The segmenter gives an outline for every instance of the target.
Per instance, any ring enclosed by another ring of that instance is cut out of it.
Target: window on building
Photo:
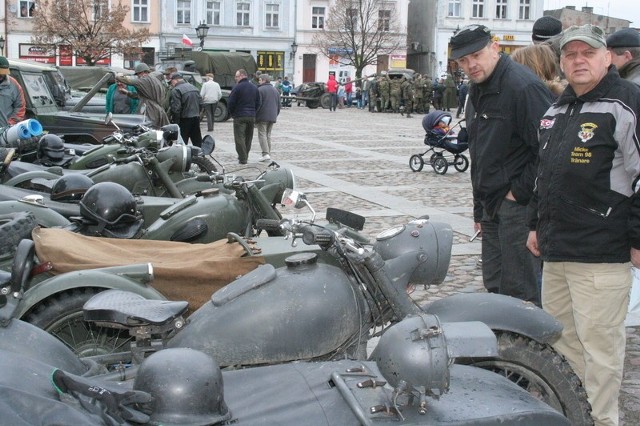
[[[21,0],[19,3],[20,13],[19,17],[24,18],[30,18],[34,17],[35,11],[36,6],[35,1],[27,0]]]
[[[149,22],[149,0],[132,0],[132,18],[133,22]]]
[[[220,16],[221,10],[220,12],[221,2],[219,1],[206,1],[206,21],[207,25],[220,25]]]
[[[378,26],[380,31],[390,31],[391,11],[392,10],[379,10],[378,14],[379,16]]]
[[[320,29],[324,28],[325,12],[325,8],[323,7],[312,7],[312,28],[315,29]]]
[[[279,4],[266,4],[266,9],[265,24],[266,28],[272,29],[279,28]]]
[[[530,15],[531,1],[529,0],[520,0],[519,7],[519,19],[527,20],[531,19]]]
[[[346,31],[353,32],[357,31],[358,27],[358,10],[354,8],[349,8],[346,12],[345,29]]]
[[[108,0],[95,0],[92,5],[92,18],[94,21],[99,20],[102,16],[106,16],[108,12],[109,3]]]
[[[484,0],[473,0],[472,7],[472,17],[475,18],[483,18],[484,16]]]
[[[507,19],[507,0],[496,0],[496,13],[495,18],[498,19]]]
[[[462,0],[449,0],[448,7],[448,16],[451,17],[461,17],[461,6]]]
[[[191,24],[191,0],[177,0],[176,7],[176,24]]]
[[[247,2],[238,2],[236,5],[236,11],[237,16],[236,23],[237,26],[250,26],[250,9],[251,3]]]

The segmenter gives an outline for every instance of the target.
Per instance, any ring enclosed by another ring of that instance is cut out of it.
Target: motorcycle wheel
[[[471,360],[470,364],[496,373],[504,376],[567,417],[572,425],[593,425],[593,420],[591,416],[591,407],[587,399],[587,394],[579,379],[570,366],[567,360],[559,354],[549,345],[545,345],[515,333],[505,332],[496,332],[498,343],[499,358]]]
[[[192,157],[192,168],[195,172],[200,173],[211,175],[217,171],[217,169],[212,160],[206,157]]]
[[[415,154],[410,157],[409,164],[410,167],[413,172],[418,172],[422,170],[424,166],[424,161],[422,157],[419,155]]]
[[[455,156],[454,161],[454,166],[457,171],[462,172],[466,171],[467,170],[469,166],[469,162],[468,158],[464,155],[460,154]]]
[[[94,288],[79,288],[52,296],[39,305],[23,319],[28,322],[43,329],[60,340],[81,357],[109,354],[115,352],[124,352],[129,350],[131,338],[126,330],[122,330],[105,327],[100,327],[84,321],[82,307],[90,298],[102,290]]]
[[[0,251],[3,255],[14,254],[18,243],[23,239],[30,239],[32,230],[38,225],[35,217],[32,213],[26,212],[17,212],[1,215],[0,216]]]

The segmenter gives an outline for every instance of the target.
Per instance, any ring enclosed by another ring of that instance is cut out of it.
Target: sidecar
[[[388,333],[391,339],[382,338],[380,344],[398,352],[386,353],[374,361],[300,362],[221,372],[214,361],[202,353],[184,348],[162,350],[146,359],[139,368],[130,369],[125,375],[92,373],[85,364],[58,341],[31,325],[15,320],[0,330],[0,367],[5,372],[0,378],[0,401],[4,421],[10,424],[77,424],[110,425],[116,419],[155,424],[179,424],[298,425],[303,418],[305,425],[355,426],[360,425],[488,425],[503,424],[565,426],[570,424],[566,418],[500,375],[473,367],[450,364],[447,355],[495,350],[495,343],[490,330],[478,323],[462,323],[452,329],[440,328],[444,333],[440,335],[420,333],[430,318],[411,317],[394,326],[396,333]],[[116,404],[108,404],[105,398],[96,398],[95,390],[105,390]],[[143,413],[135,402],[146,401]],[[473,344],[464,343],[472,335]],[[416,321],[425,322],[416,329]]]

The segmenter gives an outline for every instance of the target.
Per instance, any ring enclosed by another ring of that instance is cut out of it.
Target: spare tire
[[[3,256],[13,256],[19,242],[23,239],[31,239],[31,232],[37,225],[37,221],[35,215],[30,212],[15,212],[15,213],[0,214],[0,252]]]

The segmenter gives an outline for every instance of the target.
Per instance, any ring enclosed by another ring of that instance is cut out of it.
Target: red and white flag
[[[182,44],[189,46],[193,46],[193,43],[189,37],[185,34],[183,34],[182,39]]]

